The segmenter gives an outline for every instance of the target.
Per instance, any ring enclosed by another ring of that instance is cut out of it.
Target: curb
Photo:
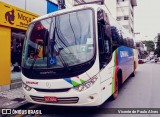
[[[6,91],[18,88],[22,87],[22,81],[19,77],[19,79],[12,80],[10,84],[0,86],[0,92]]]

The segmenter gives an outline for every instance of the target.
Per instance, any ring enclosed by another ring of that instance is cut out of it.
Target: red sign
[[[45,96],[44,98],[45,102],[57,102],[57,100],[58,102],[57,97]]]
[[[36,82],[26,81],[26,84],[34,84],[38,85],[38,82]]]

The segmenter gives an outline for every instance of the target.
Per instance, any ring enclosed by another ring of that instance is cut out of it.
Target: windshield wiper
[[[50,47],[49,48],[50,48],[49,54],[50,53],[51,57],[53,57],[53,54],[54,52],[57,53],[58,57],[59,57],[63,65],[68,70],[69,70],[67,63],[65,61],[62,56],[61,56],[59,48],[58,48],[57,44],[58,42],[55,40],[55,31],[54,31],[54,36],[53,37],[54,39],[52,39],[49,41],[49,44],[48,44]],[[51,41],[51,40],[53,40]],[[56,30],[56,29],[55,29]],[[48,62],[47,63],[48,63]]]
[[[57,50],[58,56],[60,59],[64,67],[68,70],[70,70],[67,64],[63,58],[60,53],[60,51],[56,45],[55,48]]]
[[[44,60],[46,48],[45,48],[48,44],[48,40],[49,34],[48,30],[45,30],[44,38],[43,43],[43,60]]]
[[[68,70],[69,70],[69,68],[67,64],[63,58],[60,53],[60,50],[57,45],[58,43],[56,40],[56,33],[58,37],[61,41],[61,39],[58,34],[57,25],[56,21],[57,23],[57,19],[55,16],[55,26],[53,30],[53,35],[52,39],[49,39],[48,42],[48,49],[50,49],[50,52],[49,50],[50,54],[53,58],[53,55],[51,55],[55,52],[53,51],[57,51],[58,55],[58,56],[60,59],[64,67]],[[48,61],[47,63],[47,68],[48,66]],[[49,55],[49,53],[48,54],[46,55]],[[46,57],[48,58],[48,56]]]

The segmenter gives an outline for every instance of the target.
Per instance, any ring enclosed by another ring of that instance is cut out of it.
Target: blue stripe
[[[70,78],[65,78],[63,79],[72,85],[72,82]]]

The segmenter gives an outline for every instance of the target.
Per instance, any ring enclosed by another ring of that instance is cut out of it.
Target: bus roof
[[[117,27],[121,27],[121,28],[126,35],[127,33],[127,38],[128,36],[134,38],[130,33],[129,35],[129,32],[120,24],[119,24],[115,18],[113,18],[109,11],[106,7],[105,5],[93,4],[83,4],[85,5],[74,6],[71,8],[64,9],[53,12],[39,17],[33,20],[31,23],[44,19],[50,17],[55,16],[61,14],[62,14],[73,11],[77,10],[86,9],[84,8],[89,8],[98,9],[99,7],[103,9],[104,10],[106,10],[104,11],[108,13],[108,15],[112,18],[112,22],[114,19],[114,22],[119,26]]]
[[[65,13],[70,12],[74,10],[78,10],[86,8],[91,8],[95,9],[99,6],[103,6],[102,5],[92,4],[87,4],[83,5],[75,6],[74,7],[60,10],[47,14],[39,17],[33,20],[33,21],[30,23],[35,22],[39,20],[44,19],[48,17],[52,17],[52,16]]]

